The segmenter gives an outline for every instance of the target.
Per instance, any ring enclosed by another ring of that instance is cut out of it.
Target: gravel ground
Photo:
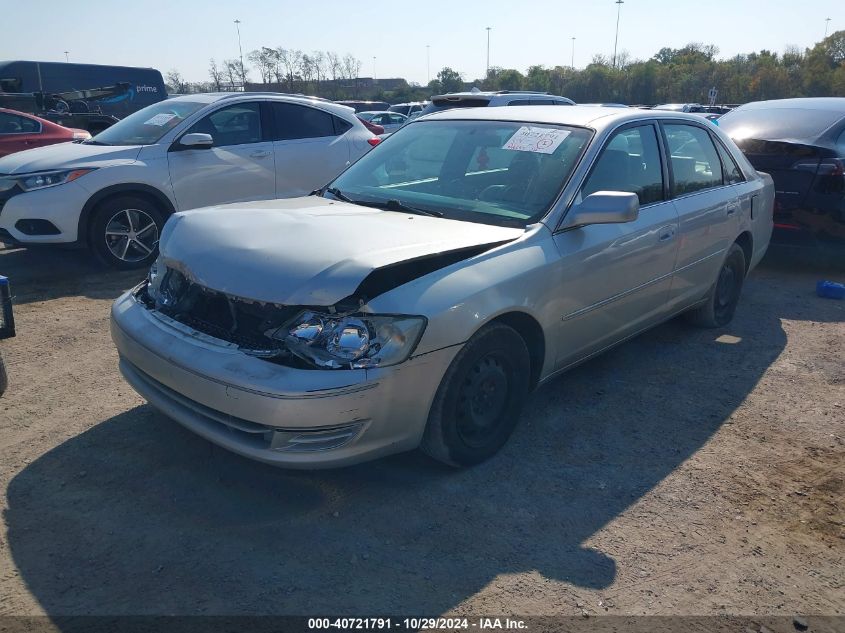
[[[734,323],[720,332],[693,329],[676,319],[566,374],[535,393],[513,438],[500,456],[472,470],[452,471],[411,453],[340,471],[289,472],[249,462],[205,442],[149,408],[120,378],[107,324],[110,302],[140,277],[138,273],[100,273],[83,254],[56,250],[0,250],[0,272],[12,277],[19,336],[1,345],[10,372],[10,389],[0,402],[0,478],[3,524],[0,533],[0,615],[59,614],[497,614],[728,614],[743,615],[845,614],[845,517],[842,506],[845,475],[845,302],[815,298],[814,281],[825,277],[843,281],[842,275],[769,263],[751,274]]]

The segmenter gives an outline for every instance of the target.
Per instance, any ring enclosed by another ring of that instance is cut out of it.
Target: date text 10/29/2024
[[[413,631],[428,630],[523,630],[527,628],[523,620],[504,617],[454,618],[427,618],[421,617],[399,618],[388,617],[360,618],[353,617],[349,618],[308,618],[308,630],[409,630]]]

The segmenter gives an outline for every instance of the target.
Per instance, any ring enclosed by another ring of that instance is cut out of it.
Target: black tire
[[[530,388],[530,359],[527,347],[521,336],[509,326],[499,323],[494,323],[484,327],[474,335],[452,361],[441,382],[432,405],[420,449],[434,459],[456,467],[475,465],[491,457],[506,443],[517,423]]]
[[[89,228],[89,244],[99,260],[111,267],[124,270],[149,267],[158,255],[158,240],[165,221],[165,215],[158,205],[143,197],[131,195],[124,195],[108,199],[97,206]]]
[[[733,318],[740,295],[746,272],[746,265],[744,252],[738,244],[734,243],[730,248],[704,304],[686,313],[687,320],[694,325],[705,328],[718,328],[727,325]]]

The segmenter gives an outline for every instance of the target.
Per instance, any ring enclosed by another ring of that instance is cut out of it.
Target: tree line
[[[719,103],[742,103],[750,101],[806,96],[845,96],[845,31],[838,31],[808,49],[790,47],[781,53],[765,50],[717,60],[719,49],[713,45],[691,43],[681,48],[662,48],[648,60],[634,60],[624,51],[616,56],[615,64],[598,54],[583,70],[561,65],[552,66],[532,65],[524,73],[515,69],[491,67],[487,76],[468,81],[462,72],[446,66],[426,86],[392,79],[388,89],[377,82],[360,82],[361,61],[349,54],[342,56],[332,52],[304,53],[298,50],[263,47],[247,54],[251,68],[242,67],[239,60],[225,60],[219,65],[211,59],[209,70],[210,82],[185,83],[177,71],[167,72],[167,83],[173,93],[236,89],[250,82],[250,70],[257,73],[257,83],[282,87],[286,90],[330,98],[365,98],[391,101],[422,100],[434,94],[459,91],[477,87],[482,90],[538,90],[562,95],[579,102],[618,102],[630,104],[650,104],[670,102],[706,102],[709,88],[717,87]]]

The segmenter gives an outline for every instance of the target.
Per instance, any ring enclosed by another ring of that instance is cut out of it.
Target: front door
[[[211,148],[193,149],[181,149],[177,141],[168,153],[170,176],[178,208],[182,210],[232,202],[271,199],[275,197],[276,178],[273,142],[265,139],[260,110],[260,102],[238,103],[218,109],[194,124],[186,133],[206,133],[212,136],[214,144]]]
[[[634,124],[615,132],[603,149],[582,187],[575,204],[588,195],[600,191],[620,191],[637,193],[641,204],[638,220],[622,224],[595,224],[557,232],[555,242],[560,254],[559,269],[558,321],[556,334],[557,368],[562,368],[597,352],[659,321],[665,314],[677,248],[678,217],[665,185],[666,171],[659,149],[657,127],[652,124]]]

